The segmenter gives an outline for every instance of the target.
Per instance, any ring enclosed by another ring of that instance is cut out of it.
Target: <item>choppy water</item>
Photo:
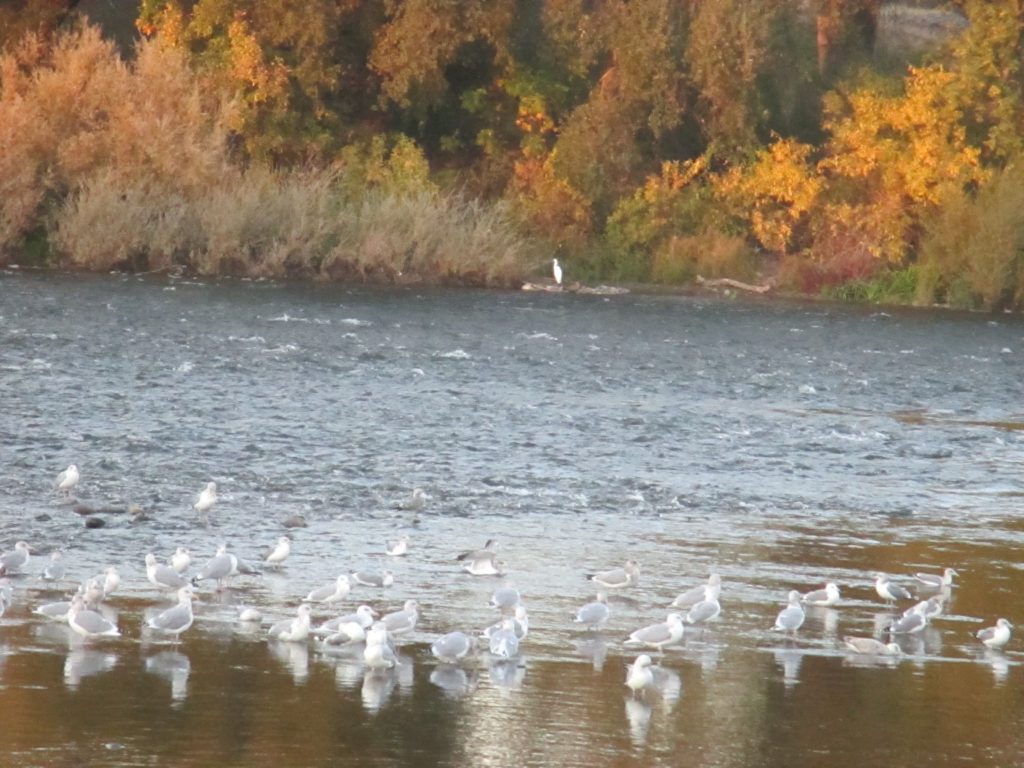
[[[560,765],[845,766],[919,764],[1011,765],[1024,762],[1024,672],[1016,638],[1004,653],[982,653],[972,634],[1001,615],[1024,624],[1021,502],[1024,323],[1018,318],[669,297],[595,297],[428,290],[353,290],[301,285],[45,276],[9,272],[0,276],[0,548],[26,538],[42,555],[60,546],[76,580],[116,563],[125,582],[114,604],[124,638],[83,644],[29,610],[74,588],[48,589],[37,577],[45,558],[33,559],[27,576],[11,579],[16,602],[0,621],[0,763],[20,765]],[[237,603],[258,605],[270,619],[290,615],[302,595],[348,569],[394,568],[397,583],[383,592],[358,587],[344,604],[396,609],[406,597],[421,601],[422,619],[393,675],[366,675],[357,659],[325,656],[311,646],[271,645],[233,621]],[[144,580],[143,554],[189,546],[200,562],[222,541],[254,563],[295,512],[308,519],[282,572],[239,578],[224,595],[203,588],[196,623],[177,648],[139,632],[144,612],[167,601]],[[949,564],[962,574],[945,616],[904,646],[906,658],[890,665],[858,661],[840,650],[843,634],[874,634],[893,616],[872,591],[873,572],[937,572]],[[663,655],[671,680],[663,694],[633,701],[622,684],[624,665],[636,656],[620,642],[634,628],[663,619],[669,601],[713,570],[723,574],[722,619]],[[530,609],[531,629],[519,664],[443,668],[431,659],[427,644],[445,630],[482,628],[495,620],[487,598],[502,583],[518,587]],[[582,574],[629,558],[643,565],[641,585],[612,600],[612,622],[600,637],[574,631],[569,617],[593,595]],[[153,513],[147,522],[107,514],[107,527],[93,531],[48,492],[56,472],[74,461],[82,469],[79,497],[92,503],[137,503]],[[807,590],[837,581],[845,597],[838,609],[811,611],[795,642],[768,631],[789,589]],[[505,579],[464,576],[452,556],[495,537],[511,572]],[[191,503],[210,478],[221,490],[210,529],[197,528]],[[418,516],[393,507],[417,485],[432,497]],[[384,540],[404,531],[412,538],[408,558],[384,558]]]

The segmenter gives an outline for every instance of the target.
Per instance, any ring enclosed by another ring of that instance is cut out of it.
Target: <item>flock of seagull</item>
[[[369,670],[391,670],[397,663],[396,643],[416,628],[420,616],[417,600],[407,600],[401,609],[381,616],[368,605],[313,626],[313,608],[328,611],[347,599],[354,586],[385,588],[394,584],[394,572],[385,569],[341,574],[334,581],[312,590],[302,599],[294,617],[272,624],[267,631],[268,640],[287,643],[307,643],[311,637],[326,651],[345,648],[360,654]],[[162,563],[152,552],[145,556],[146,579],[159,590],[176,593],[177,603],[143,621],[147,630],[169,636],[176,644],[194,622],[194,594],[204,582],[213,582],[220,591],[234,575],[259,572],[222,546],[193,576],[191,551],[180,546]],[[501,618],[478,634],[452,630],[431,644],[431,654],[444,664],[458,664],[484,649],[497,661],[515,660],[529,632],[529,617],[519,591],[509,586],[495,589],[490,602]],[[924,597],[892,621],[886,629],[888,643],[873,637],[844,636],[844,647],[853,654],[891,658],[902,654],[896,638],[921,633],[933,618],[942,614],[957,571],[947,567],[942,574],[915,573],[919,597]],[[677,595],[665,620],[635,630],[624,643],[659,653],[682,639],[686,627],[701,627],[721,616],[721,577],[712,573],[706,583]],[[70,600],[37,605],[32,613],[64,623],[83,638],[119,637],[120,629],[102,612],[102,604],[121,586],[121,576],[112,565],[102,573],[83,582]],[[607,593],[628,589],[640,581],[640,564],[628,559],[621,567],[586,575],[598,591],[597,599],[578,608],[573,621],[588,631],[602,632],[611,616]],[[839,586],[830,582],[820,589],[804,593],[792,590],[771,629],[794,637],[805,621],[807,606],[834,607],[841,601]],[[13,604],[13,592],[6,577],[26,573],[33,549],[21,540],[0,556],[0,617]],[[493,539],[479,549],[459,553],[455,559],[466,573],[479,576],[504,575],[507,565],[498,557]],[[656,686],[656,667],[650,653],[641,653],[627,669],[625,684],[636,696]],[[1003,617],[995,625],[976,632],[977,640],[990,649],[1001,649],[1010,641],[1013,625]],[[876,574],[875,593],[889,605],[915,597],[884,573]],[[280,568],[291,553],[292,541],[283,535],[264,558],[263,567]],[[216,483],[209,482],[192,505],[204,523],[217,500]],[[40,575],[49,582],[64,581],[66,573],[61,552],[53,552]],[[73,464],[59,474],[53,487],[68,498],[81,478]],[[385,544],[386,555],[399,558],[409,553],[410,537],[402,536]],[[422,510],[428,496],[419,488],[400,507],[409,510]],[[264,616],[255,608],[240,606],[238,621],[261,624]]]

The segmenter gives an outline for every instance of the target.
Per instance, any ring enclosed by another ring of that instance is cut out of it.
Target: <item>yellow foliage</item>
[[[526,221],[533,232],[557,242],[577,247],[584,243],[592,225],[590,207],[584,195],[555,173],[550,156],[546,162],[535,159],[526,158],[516,163],[513,182],[514,203],[520,217]]]
[[[825,183],[809,162],[813,147],[790,139],[780,139],[758,153],[751,167],[734,169],[716,180],[716,193],[733,209],[748,218],[754,236],[765,249],[782,254],[788,253],[798,246],[797,236],[811,211],[818,202]]]

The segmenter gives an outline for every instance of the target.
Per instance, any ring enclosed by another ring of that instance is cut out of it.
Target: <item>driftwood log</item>
[[[761,294],[768,292],[772,287],[769,285],[754,285],[729,278],[707,279],[697,275],[696,282],[704,287],[729,287],[750,292]]]

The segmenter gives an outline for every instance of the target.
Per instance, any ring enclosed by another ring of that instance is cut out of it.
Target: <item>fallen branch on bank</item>
[[[772,287],[769,285],[755,285],[728,278],[706,279],[698,275],[695,281],[700,285],[707,287],[729,287],[750,292],[761,294],[768,292]]]

